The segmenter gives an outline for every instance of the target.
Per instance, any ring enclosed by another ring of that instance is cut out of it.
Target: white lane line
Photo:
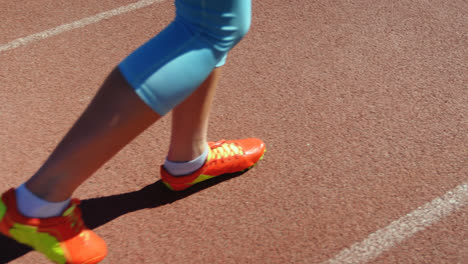
[[[364,240],[354,244],[340,252],[331,259],[321,264],[350,263],[364,263],[373,260],[385,251],[402,242],[416,233],[425,229],[443,218],[467,205],[468,205],[468,182],[465,182],[447,193],[418,208],[405,216],[393,222],[388,226],[373,233]]]
[[[24,37],[16,39],[8,43],[0,45],[0,53],[9,50],[22,46],[26,45],[32,42],[48,38],[52,36],[60,34],[68,31],[86,26],[114,16],[120,15],[125,13],[145,7],[165,0],[142,0],[137,2],[124,6],[97,14],[93,16],[88,17],[66,24],[61,25],[57,27],[50,29],[37,33]]]

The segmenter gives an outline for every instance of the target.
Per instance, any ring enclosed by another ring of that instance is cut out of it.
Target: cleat
[[[223,140],[216,142],[207,142],[210,148],[207,160],[201,168],[189,175],[177,176],[172,175],[161,165],[161,178],[164,184],[170,189],[176,191],[180,191],[189,188],[195,184],[212,178],[221,175],[225,174],[245,171],[253,167],[257,162],[263,158],[265,151],[265,143],[259,139],[253,138],[247,138],[249,139],[233,140]]]
[[[42,253],[53,262],[63,264],[94,264],[102,261],[107,254],[107,247],[103,239],[90,230],[85,226],[81,216],[81,211],[78,206],[79,204],[79,199],[73,199],[65,210],[62,216],[47,218],[30,218],[23,215],[17,211],[15,189],[11,189],[2,195],[0,202],[0,232],[5,235]]]

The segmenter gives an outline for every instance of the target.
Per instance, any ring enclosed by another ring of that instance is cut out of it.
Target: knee
[[[249,31],[251,26],[251,19],[250,14],[249,16],[243,17],[237,24],[237,28],[234,33],[234,45],[238,43]]]
[[[243,39],[250,29],[251,23],[251,17],[250,10],[240,13],[232,14],[232,16],[228,15],[222,18],[224,23],[218,25],[214,30],[215,34],[213,35],[219,37],[215,40],[217,44],[221,44],[228,50],[232,49],[233,47]]]
[[[210,0],[218,2],[216,3],[217,8],[212,8],[211,12],[207,12],[205,8],[193,9],[189,9],[185,6],[185,2],[190,2],[190,0],[178,1],[176,3],[178,12],[176,18],[181,23],[202,41],[214,50],[222,53],[226,53],[242,40],[249,30],[251,25],[251,9],[250,0],[237,1],[241,4],[231,6],[229,0],[225,3],[216,1],[225,1],[223,0]]]

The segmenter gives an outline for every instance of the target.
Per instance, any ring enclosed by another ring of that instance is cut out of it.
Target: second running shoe
[[[18,242],[29,246],[42,253],[51,260],[56,263],[65,264],[94,264],[100,262],[107,254],[107,247],[103,239],[85,226],[82,219],[78,199],[73,199],[68,207],[61,216],[48,218],[30,218],[23,215],[17,211],[15,189],[10,189],[1,196],[0,203],[0,232]]]

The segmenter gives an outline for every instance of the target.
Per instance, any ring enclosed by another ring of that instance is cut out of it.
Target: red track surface
[[[264,160],[256,167],[240,176],[204,185],[189,192],[173,193],[166,190],[159,181],[158,169],[165,156],[169,133],[169,117],[156,124],[123,150],[77,191],[76,196],[82,198],[86,223],[108,242],[110,252],[104,263],[320,263],[332,258],[339,252],[468,180],[468,16],[468,3],[462,0],[446,1],[355,1],[263,0],[254,2],[253,24],[250,33],[230,54],[217,95],[212,116],[210,139],[258,136],[266,141],[268,151]],[[34,173],[84,108],[107,74],[120,60],[170,22],[173,14],[172,1],[165,1],[0,53],[0,165],[2,190],[18,185]],[[379,255],[372,263],[468,263],[468,207],[464,207]],[[0,43],[4,43],[133,2],[129,0],[111,1],[0,1],[2,21],[0,27]],[[0,263],[47,263],[44,257],[0,236]]]

